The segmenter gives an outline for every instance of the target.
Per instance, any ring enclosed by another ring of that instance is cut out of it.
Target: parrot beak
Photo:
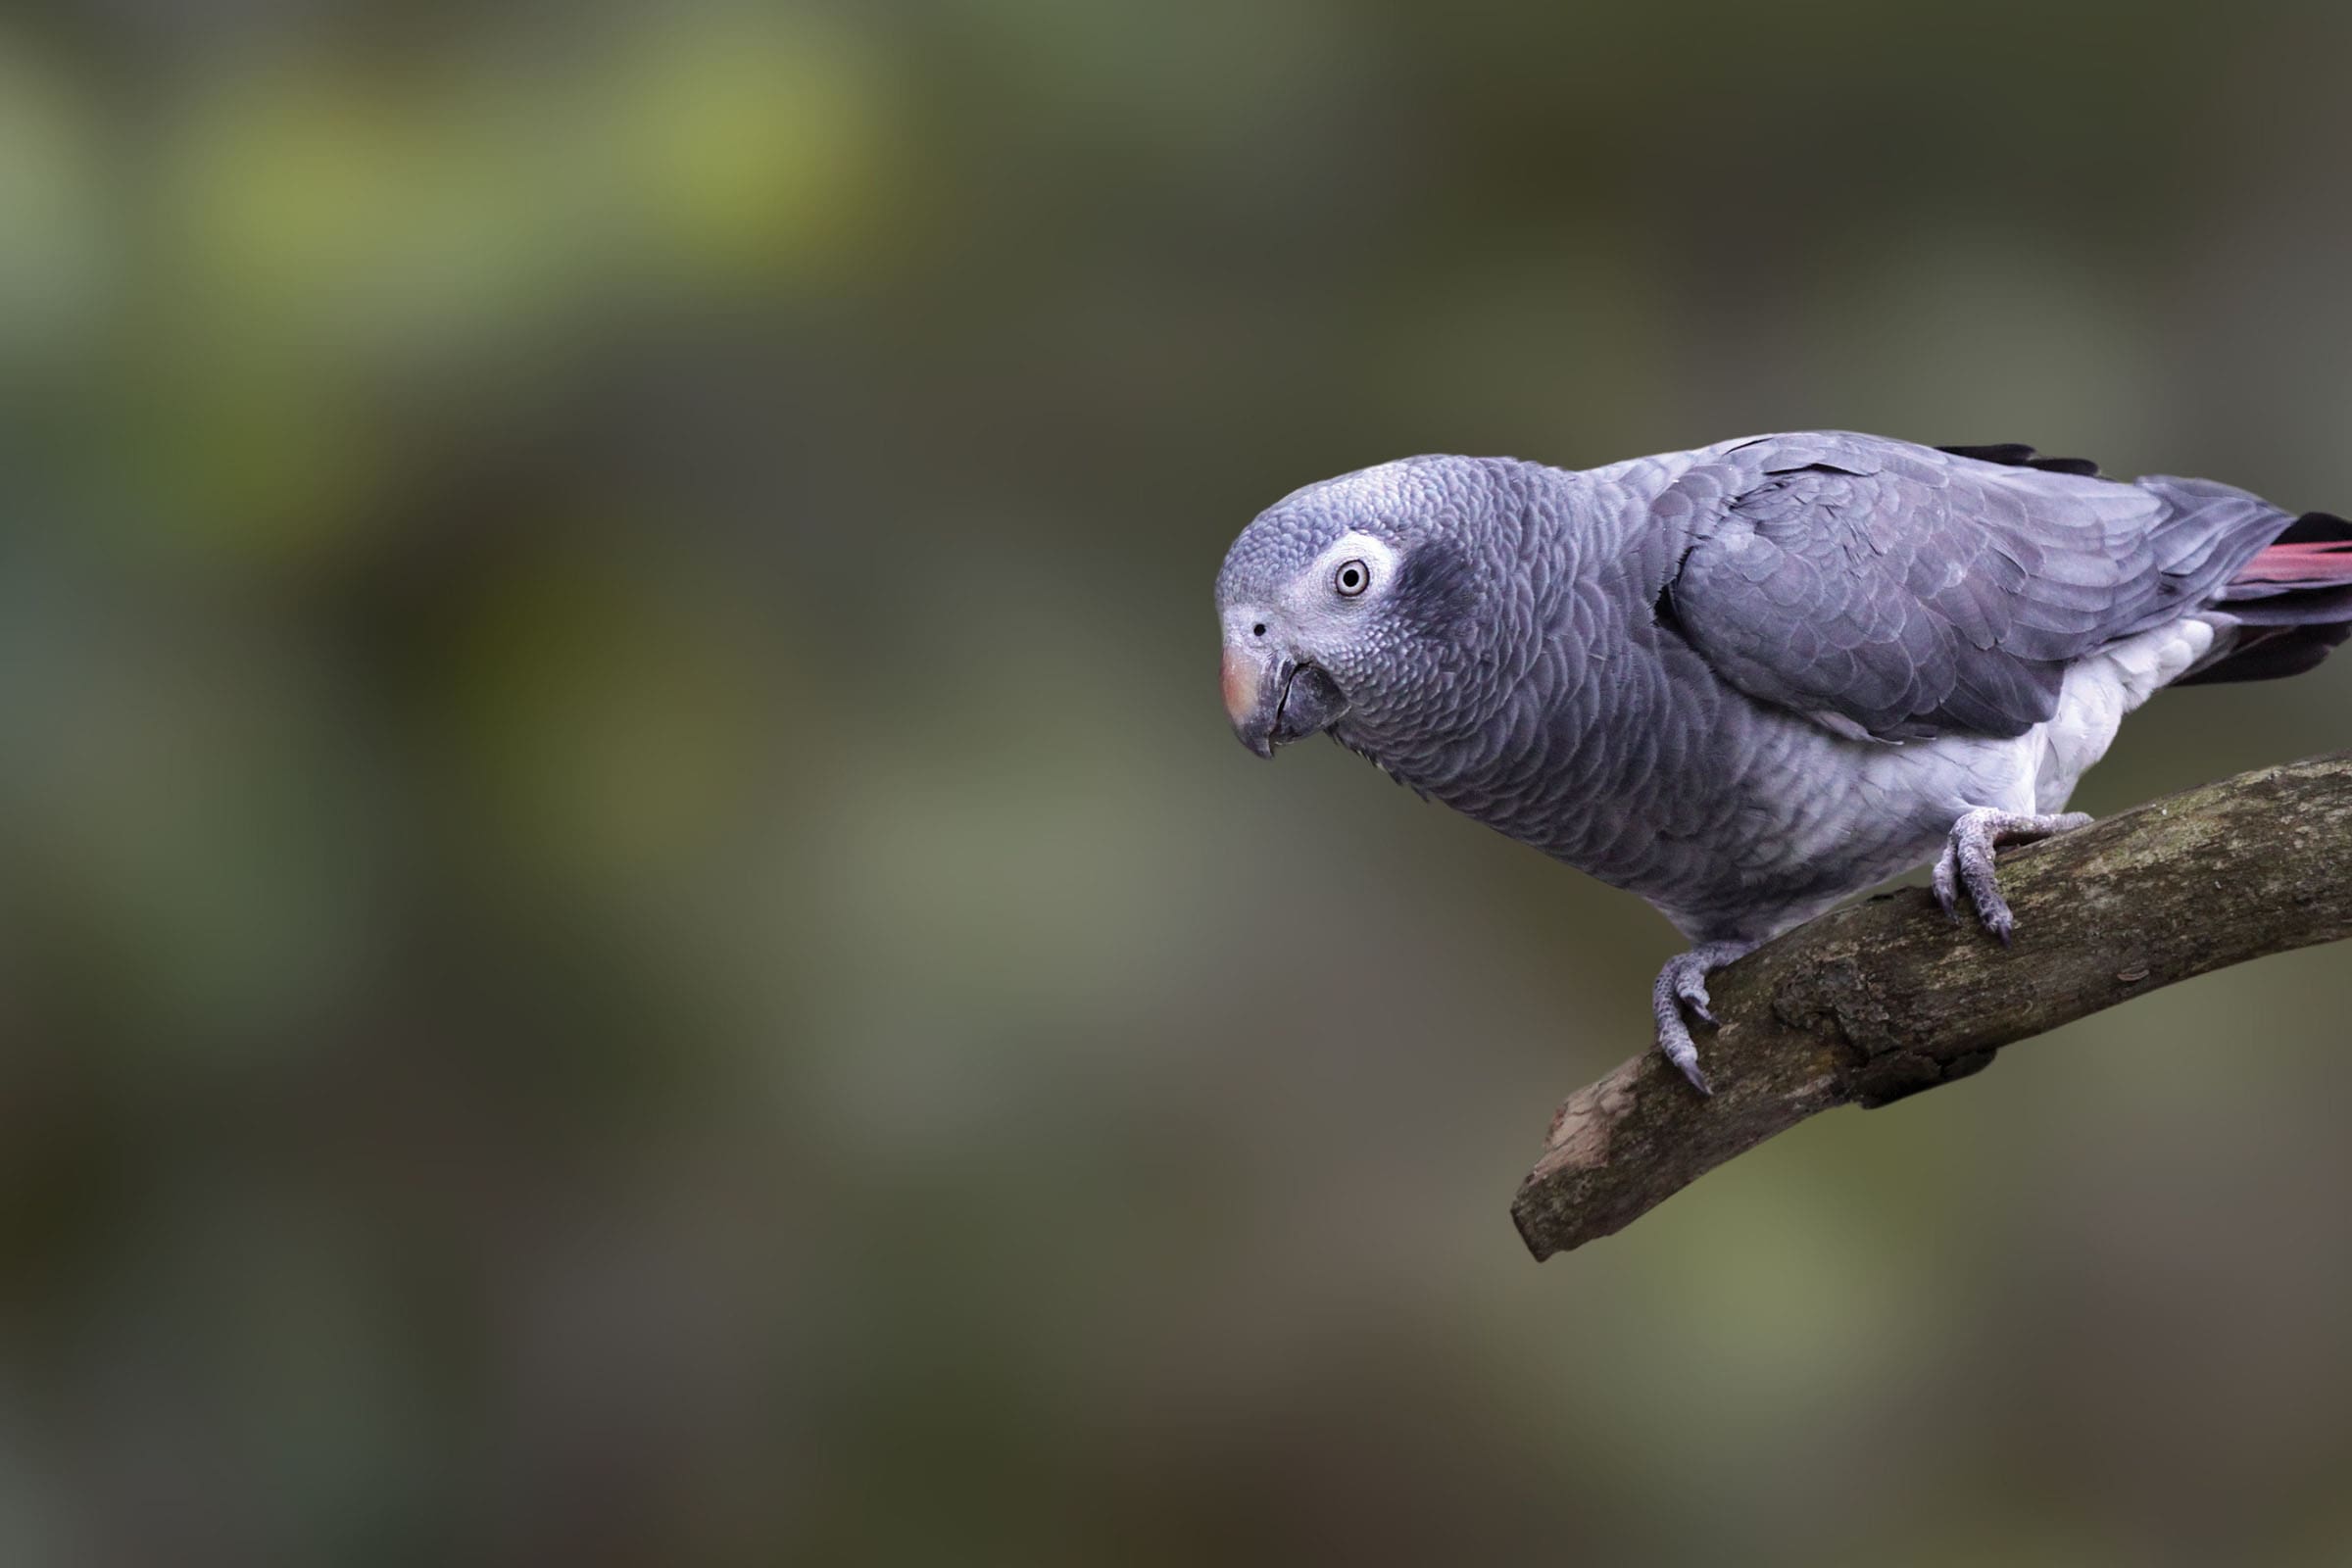
[[[1271,759],[1276,747],[1323,730],[1346,715],[1349,705],[1336,684],[1318,666],[1285,658],[1257,657],[1243,648],[1227,647],[1222,663],[1222,692],[1227,711],[1241,743],[1260,758]]]

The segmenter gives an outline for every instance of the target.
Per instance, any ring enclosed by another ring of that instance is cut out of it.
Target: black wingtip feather
[[[2283,544],[2352,541],[2352,521],[2326,512],[2309,512],[2298,516],[2274,542]]]
[[[2222,660],[2172,684],[2179,686],[2232,683],[2281,678],[2305,672],[2319,665],[2332,650],[2352,637],[2352,624],[2340,622],[2281,629],[2257,634]]]
[[[2080,458],[2041,458],[2034,448],[2021,443],[2002,443],[1990,445],[1945,445],[1936,449],[1951,455],[2007,466],[2024,466],[2043,471],[2084,476],[2098,476],[2100,469],[2095,461]]]

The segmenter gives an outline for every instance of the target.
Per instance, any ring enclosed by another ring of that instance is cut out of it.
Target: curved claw
[[[1661,1047],[1671,1063],[1678,1068],[1699,1095],[1711,1098],[1713,1091],[1709,1080],[1697,1061],[1694,1045],[1686,1031],[1681,1037],[1679,1043],[1661,1040]]]
[[[1958,893],[1958,878],[1955,850],[1949,838],[1935,864],[1932,875],[1933,893],[1946,918],[1956,923],[1959,918],[1957,903]]]
[[[1703,971],[1686,973],[1677,978],[1677,996],[1692,1016],[1712,1027],[1718,1022],[1710,1009],[1711,997],[1705,984]]]

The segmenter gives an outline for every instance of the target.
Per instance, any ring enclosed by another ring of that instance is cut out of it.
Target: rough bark
[[[2352,935],[2352,752],[2257,771],[2199,788],[2000,857],[2001,885],[2018,917],[2016,947],[2005,951],[1974,922],[1948,923],[1924,888],[1881,896],[1811,921],[1709,978],[1718,1028],[1699,1032],[1700,1054],[1717,1092],[1701,1099],[1654,1050],[1645,1051],[1559,1106],[1542,1155],[1511,1205],[1522,1236],[1538,1259],[1616,1232],[1707,1171],[1807,1117],[1841,1104],[1880,1105],[1984,1069],[1998,1049],[2163,987],[2232,963]]]

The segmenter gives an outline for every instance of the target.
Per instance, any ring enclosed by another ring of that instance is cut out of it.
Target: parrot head
[[[1217,579],[1224,705],[1242,744],[1265,759],[1279,746],[1345,723],[1349,744],[1439,734],[1465,718],[1466,673],[1482,657],[1479,609],[1507,566],[1506,530],[1520,514],[1508,461],[1428,456],[1396,462],[1307,486],[1260,514],[1232,544]]]

